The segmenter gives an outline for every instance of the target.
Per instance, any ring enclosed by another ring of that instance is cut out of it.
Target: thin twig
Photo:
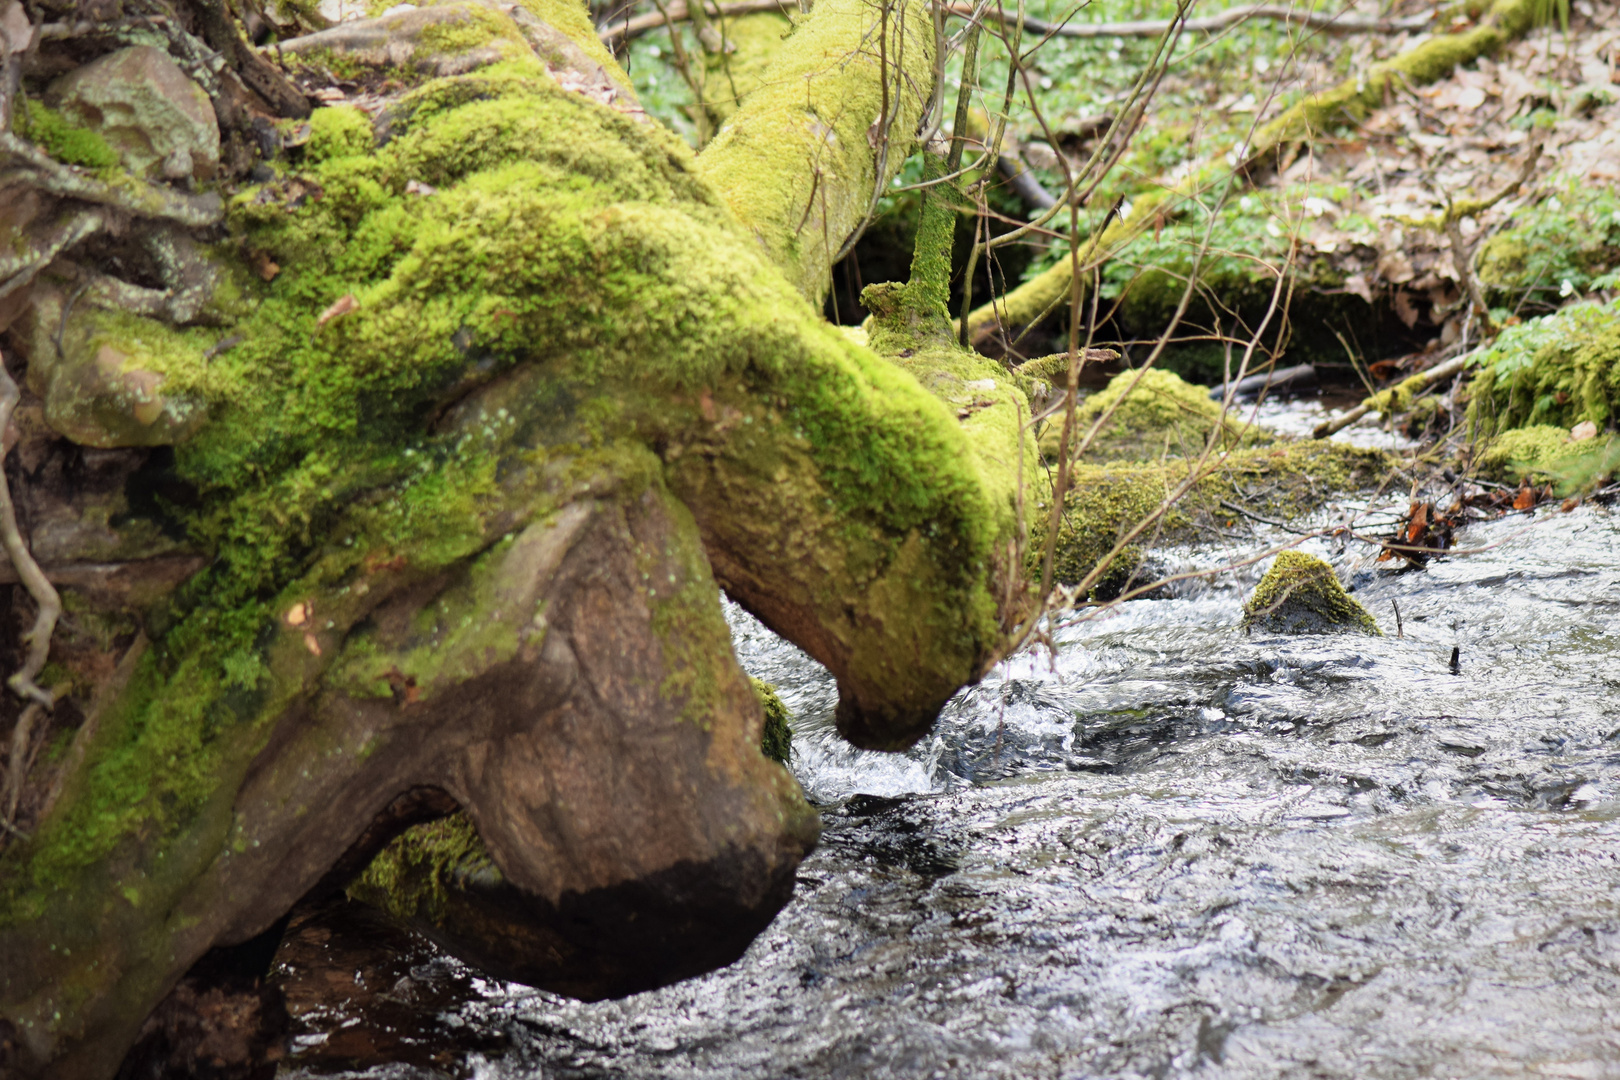
[[[1258,4],[1232,8],[1212,16],[1186,20],[1185,29],[1192,32],[1215,32],[1253,19],[1285,22],[1330,34],[1391,33],[1423,29],[1431,23],[1430,16],[1390,19],[1328,14],[1275,5]],[[1158,37],[1173,25],[1176,20],[1152,20],[1094,23],[1049,22],[1025,16],[1024,27],[1034,34],[1080,38],[1117,37]],[[598,30],[599,39],[608,43],[634,38],[672,23],[692,18],[687,2],[680,0],[669,5],[667,13],[648,13],[612,23]],[[761,12],[797,12],[798,8],[775,0],[737,0],[723,4],[705,3],[705,12],[728,17]],[[944,5],[947,14],[972,19],[979,8],[966,2]],[[998,13],[988,16],[999,20],[1004,17]]]

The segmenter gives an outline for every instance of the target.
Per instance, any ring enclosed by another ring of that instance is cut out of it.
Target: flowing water
[[[825,671],[736,609],[731,614],[743,667],[775,684],[796,715],[794,770],[823,813],[823,844],[801,867],[796,897],[736,965],[700,979],[618,1001],[589,1004],[479,979],[419,941],[395,946],[385,963],[330,929],[288,984],[295,991],[324,962],[338,988],[302,1010],[305,1034],[282,1075],[679,1078],[1166,1077],[1620,1077],[1620,510],[1587,505],[1565,515],[1555,507],[1468,527],[1456,546],[1473,551],[1401,573],[1367,561],[1368,549],[1313,539],[1305,547],[1332,560],[1388,636],[1245,637],[1238,620],[1263,563],[1176,585],[1174,598],[1132,601],[1058,631],[1055,650],[1019,656],[949,703],[934,735],[900,757],[854,751],[830,725],[835,692]],[[1175,554],[1178,568],[1220,567],[1264,537]]]

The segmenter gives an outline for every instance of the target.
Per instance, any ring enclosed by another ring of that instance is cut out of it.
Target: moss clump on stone
[[[116,169],[121,165],[119,155],[98,132],[70,121],[61,113],[31,98],[17,111],[15,125],[19,134],[40,146],[47,153],[61,162],[97,170]]]
[[[771,760],[784,765],[788,764],[791,755],[792,731],[790,724],[791,714],[776,692],[774,686],[757,678],[750,677],[751,685],[763,708],[765,718],[761,746],[762,753]]]
[[[1244,607],[1243,628],[1251,632],[1256,628],[1269,633],[1295,634],[1308,633],[1359,632],[1381,636],[1376,623],[1360,604],[1344,591],[1331,566],[1319,558],[1294,550],[1280,553]]]
[[[1122,548],[1091,588],[1088,599],[1108,599],[1118,594],[1127,580],[1144,583],[1143,557],[1156,545],[1194,539],[1205,527],[1230,527],[1239,516],[1221,503],[1245,505],[1251,512],[1270,518],[1293,518],[1308,513],[1336,494],[1371,488],[1386,476],[1394,461],[1381,452],[1323,440],[1309,440],[1241,450],[1215,458],[1186,494],[1159,520]],[[1187,476],[1191,463],[1181,459],[1158,464],[1118,463],[1105,465],[1079,464],[1075,469],[1057,539],[1054,564],[1055,580],[1068,586],[1079,584],[1139,522],[1154,512]],[[1043,550],[1044,538],[1039,531],[1030,544],[1034,552]]]
[[[1479,362],[1478,371],[1469,386],[1469,418],[1475,434],[1487,436],[1538,424],[1568,429],[1586,420],[1604,430],[1620,412],[1620,305],[1619,301],[1603,305],[1592,303],[1577,304],[1546,317],[1507,329]]]
[[[385,847],[347,889],[349,897],[383,909],[402,920],[418,919],[437,924],[442,923],[448,913],[451,891],[461,889],[467,880],[478,877],[494,882],[502,877],[466,813],[459,811],[451,816],[408,828]]]
[[[1548,425],[1533,425],[1506,431],[1485,443],[1478,459],[1479,466],[1486,475],[1514,481],[1541,482],[1571,478],[1579,463],[1595,455],[1600,458],[1613,439],[1589,439],[1575,442],[1567,429]]]
[[[304,149],[304,161],[311,165],[332,160],[366,154],[372,150],[374,140],[371,122],[364,112],[352,106],[333,106],[316,109],[309,118],[310,134]]]
[[[1084,456],[1087,461],[1144,461],[1197,455],[1204,449],[1212,432],[1219,432],[1219,449],[1229,449],[1259,437],[1253,428],[1224,415],[1220,404],[1209,398],[1207,389],[1190,384],[1171,372],[1150,369],[1145,372],[1130,370],[1113,377],[1108,386],[1085,400],[1077,409],[1075,435],[1077,443],[1099,418],[1117,402],[1118,406],[1087,448]],[[1042,452],[1055,459],[1061,437],[1062,413],[1050,419],[1040,437]]]

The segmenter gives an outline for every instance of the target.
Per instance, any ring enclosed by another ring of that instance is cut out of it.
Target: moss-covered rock
[[[212,177],[220,158],[220,137],[214,110],[207,94],[161,49],[147,45],[136,45],[110,53],[72,70],[51,84],[47,99],[70,120],[94,131],[117,153],[126,167],[138,174],[151,174],[171,179]]]
[[[1591,421],[1599,431],[1609,428],[1620,413],[1620,300],[1608,304],[1582,303],[1505,330],[1479,361],[1476,376],[1470,381],[1468,417],[1476,435],[1487,436],[1533,425],[1547,425],[1569,429],[1583,421]]]
[[[1319,558],[1291,549],[1279,554],[1244,607],[1243,629],[1285,634],[1358,632],[1381,636],[1376,623],[1360,604],[1346,593],[1330,565]]]
[[[1167,371],[1149,369],[1145,371],[1127,370],[1112,378],[1107,387],[1085,399],[1076,410],[1075,442],[1076,446],[1104,414],[1110,414],[1088,444],[1083,459],[1094,462],[1143,461],[1194,456],[1202,452],[1214,433],[1218,449],[1230,449],[1264,437],[1258,430],[1224,414],[1221,405],[1209,397],[1207,388],[1196,386]],[[1056,460],[1063,421],[1061,411],[1047,422],[1039,437],[1043,455]]]
[[[793,733],[790,725],[791,714],[776,692],[775,687],[760,679],[751,677],[750,681],[764,711],[764,725],[761,743],[761,752],[769,759],[783,765],[787,765],[790,759]]]
[[[1242,516],[1225,504],[1240,503],[1251,512],[1275,519],[1296,517],[1311,511],[1335,495],[1370,488],[1386,477],[1394,461],[1381,452],[1320,439],[1239,450],[1212,458],[1206,469],[1187,486],[1191,464],[1183,459],[1154,464],[1121,463],[1097,465],[1083,463],[1075,468],[1056,542],[1054,568],[1056,581],[1073,587],[1090,581],[1085,593],[1088,599],[1108,599],[1118,595],[1127,581],[1144,584],[1144,558],[1156,545],[1190,540],[1206,527],[1230,527]],[[1186,489],[1169,509],[1146,527],[1142,525],[1185,485]],[[1045,527],[1032,540],[1032,550],[1043,550]]]

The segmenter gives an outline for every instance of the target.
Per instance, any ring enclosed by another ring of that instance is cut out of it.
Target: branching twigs
[[[1279,21],[1330,34],[1389,33],[1423,29],[1431,20],[1427,15],[1395,20],[1343,14],[1334,15],[1275,5],[1257,4],[1232,8],[1212,16],[1186,20],[1185,29],[1194,32],[1217,32],[1249,20]],[[1100,23],[1049,22],[1025,16],[1024,25],[1032,33],[1080,38],[1119,37],[1159,37],[1173,25],[1175,20],[1152,20]],[[687,20],[693,16],[684,0],[668,6],[667,13],[648,13],[609,24],[598,31],[600,39],[610,44],[631,39],[674,22]],[[730,16],[771,11],[794,12],[797,7],[774,0],[737,0],[717,5],[711,0],[703,5],[709,15]],[[972,18],[976,10],[973,4],[957,3],[944,6],[949,15]],[[1000,13],[987,13],[986,17],[1001,19]]]
[[[1403,392],[1408,395],[1419,392],[1463,371],[1469,359],[1475,354],[1471,352],[1454,358],[1404,381],[1392,390],[1369,398],[1360,405],[1341,416],[1319,424],[1313,431],[1313,437],[1319,439],[1326,438],[1359,420],[1374,409],[1380,407],[1380,398],[1389,397],[1385,404],[1393,400],[1395,395]]]
[[[19,531],[14,506],[3,468],[4,454],[0,452],[0,540],[22,583],[36,602],[38,610],[34,624],[26,636],[29,649],[24,665],[6,681],[11,689],[29,702],[15,725],[10,743],[4,792],[0,792],[0,817],[8,832],[17,832],[13,823],[27,769],[34,727],[40,715],[54,704],[54,694],[37,686],[36,679],[45,666],[56,621],[61,612],[61,599],[32,556]],[[0,358],[0,439],[6,429],[21,393]]]

